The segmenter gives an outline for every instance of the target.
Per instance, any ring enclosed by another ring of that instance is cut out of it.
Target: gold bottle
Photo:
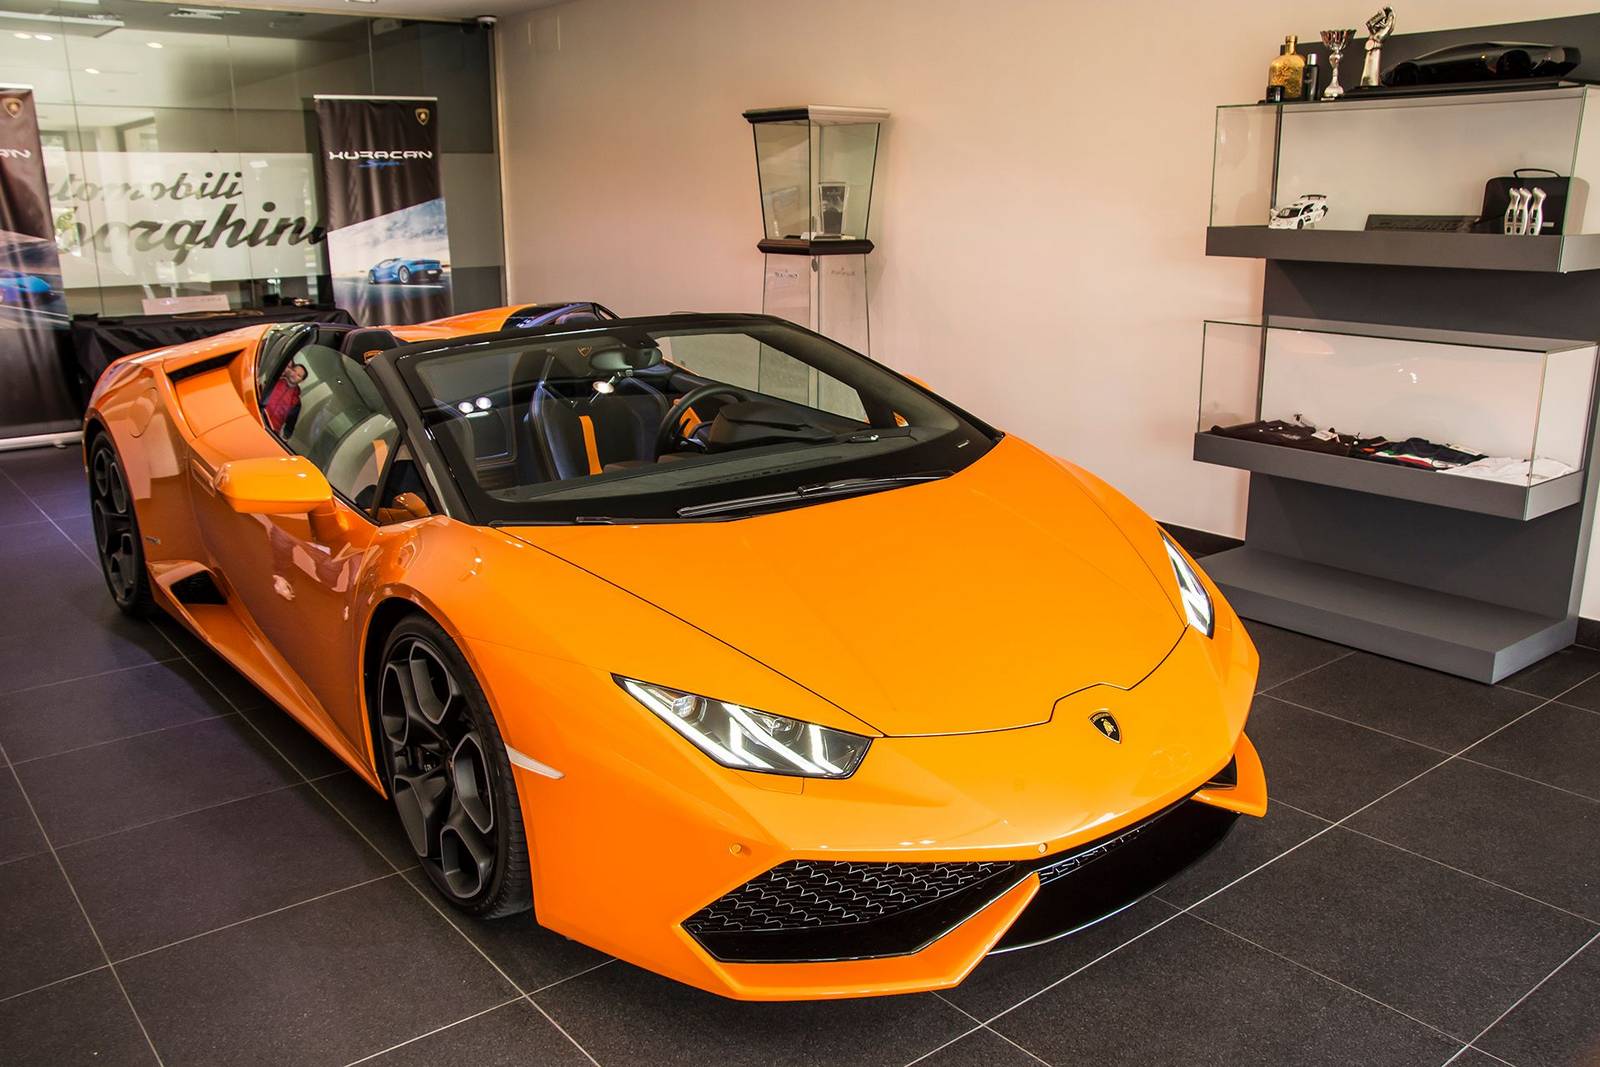
[[[1304,58],[1297,53],[1297,36],[1287,35],[1280,55],[1273,60],[1269,68],[1268,86],[1282,86],[1284,100],[1301,100],[1304,94]]]

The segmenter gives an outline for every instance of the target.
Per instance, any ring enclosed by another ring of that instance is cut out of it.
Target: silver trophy
[[[1366,25],[1369,35],[1365,43],[1365,58],[1359,85],[1363,87],[1376,87],[1381,85],[1382,64],[1381,59],[1382,44],[1393,31],[1395,22],[1393,11],[1390,7],[1386,6],[1366,21]]]
[[[1320,38],[1330,53],[1329,60],[1330,82],[1321,95],[1323,100],[1335,100],[1345,94],[1339,80],[1339,68],[1343,55],[1354,33],[1353,29],[1321,31]]]

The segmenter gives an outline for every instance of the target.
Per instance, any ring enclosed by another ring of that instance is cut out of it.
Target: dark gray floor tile
[[[25,493],[60,491],[86,487],[83,450],[75,445],[65,447],[50,446],[0,453],[0,480],[12,482]]]
[[[0,477],[0,527],[7,527],[38,522],[43,516],[39,508],[17,487],[10,481]]]
[[[55,519],[54,523],[72,544],[92,555],[96,553],[97,549],[92,519],[88,514],[79,516],[69,516]]]
[[[74,1067],[93,1064],[121,1067],[155,1064],[156,1060],[124,996],[109,970],[104,969],[0,1003],[0,1043],[7,1067]]]
[[[438,1067],[445,1064],[469,1064],[473,1067],[519,1067],[592,1063],[589,1059],[541,1013],[525,1000],[519,1000],[409,1043],[369,1060],[370,1067]]]
[[[58,527],[40,514],[37,521],[8,525],[0,536],[0,559],[8,568],[31,567],[39,569],[56,562],[77,567],[82,556],[62,534]],[[8,582],[13,576],[8,573]]]
[[[1198,907],[1196,914],[1467,1041],[1581,944],[1595,929],[1593,924],[1360,835],[1336,827]]]
[[[36,591],[26,597],[31,605],[29,612],[13,612],[0,621],[0,676],[5,678],[10,691],[80,678],[91,674],[172,659],[172,649],[149,624],[123,617],[112,602],[98,573],[85,562],[82,570],[74,569],[71,581],[80,587],[71,593],[71,600],[35,601],[44,593]]]
[[[54,858],[47,853],[0,865],[0,980],[0,997],[22,992],[103,964],[104,958]]]
[[[1281,686],[1273,695],[1424,744],[1454,752],[1485,736],[1541,702],[1537,696],[1486,685],[1358,651]]]
[[[1263,761],[1270,795],[1327,819],[1340,819],[1447,758],[1437,751],[1280,701],[1270,695],[1260,695],[1253,702],[1248,731]]]
[[[1466,1047],[1452,1059],[1448,1061],[1446,1067],[1506,1067],[1505,1062],[1473,1047]]]
[[[961,1038],[919,1062],[917,1067],[1038,1067],[1040,1060],[1021,1049],[1016,1045],[988,1029],[980,1029]]]
[[[288,785],[300,780],[248,725],[230,715],[20,764],[16,769],[50,839],[59,847],[89,837],[105,834]]]
[[[1262,818],[1241,816],[1228,836],[1220,845],[1157,892],[1158,898],[1181,907],[1187,907],[1304,841],[1329,825],[1328,821],[1291,808],[1282,803],[1269,803],[1268,813]]]
[[[230,707],[191,667],[180,661],[156,664],[55,684],[26,691],[0,695],[0,743],[14,763],[229,713]]]
[[[1593,1067],[1600,1062],[1600,942],[1591,942],[1576,958],[1568,962],[1474,1044],[1520,1067]]]
[[[134,1005],[167,1065],[340,1064],[388,1047],[404,1037],[440,1027],[496,1004],[515,994],[481,956],[396,876],[132,959],[117,967]]]
[[[59,855],[108,952],[114,960],[390,873],[391,869],[309,785],[268,793],[61,849]]]
[[[417,863],[417,858],[404,833],[392,803],[353,772],[348,770],[313,783],[376,849],[396,867],[405,868]]]
[[[18,859],[45,851],[46,846],[37,823],[11,773],[0,764],[0,863]]]
[[[1600,800],[1600,715],[1556,702],[1544,705],[1468,751],[1465,757],[1475,762],[1487,764]]]
[[[241,712],[242,716],[263,735],[272,747],[277,751],[305,778],[319,778],[346,770],[348,766],[320,740],[283,709],[273,704],[264,703]]]
[[[1457,759],[1435,770],[1351,820],[1349,826],[1600,922],[1600,803],[1482,766]]]
[[[767,1067],[825,1063],[831,1065],[905,1063],[970,1029],[972,1020],[933,994],[848,1000],[763,1003],[731,1001],[618,962],[562,983],[533,997],[598,1062],[614,1067],[631,1064],[735,1067],[740,1064]]]
[[[1575,645],[1554,654],[1503,680],[1500,685],[1545,697],[1554,697],[1600,674],[1600,651]]]
[[[1399,1014],[1185,914],[994,1022],[994,1028],[1053,1064],[1110,1063],[1152,1067],[1201,1064],[1346,1065],[1423,1065],[1437,1067],[1460,1045]]]
[[[30,499],[50,517],[59,519],[73,517],[86,516],[90,515],[90,503],[87,482],[76,485],[29,492]]]
[[[1176,914],[1177,909],[1151,897],[1078,933],[1046,944],[985,957],[963,983],[940,994],[961,1009],[981,1020],[989,1019],[1145,932]]]
[[[495,920],[479,920],[451,911],[450,919],[523,990],[531,991],[578,974],[609,960],[607,955],[540,926],[531,912]],[[421,869],[406,872],[406,878],[423,892],[437,900],[437,892]]]
[[[1350,650],[1342,646],[1306,635],[1252,621],[1246,623],[1246,627],[1260,655],[1260,671],[1256,690],[1265,690],[1330,662],[1347,654]]]
[[[1600,678],[1593,678],[1588,681],[1567,692],[1562,693],[1560,702],[1595,712],[1600,714]]]

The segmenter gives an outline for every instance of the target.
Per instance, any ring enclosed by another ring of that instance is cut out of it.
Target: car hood
[[[939,481],[736,520],[633,525],[520,527],[504,531],[614,584],[747,654],[889,736],[988,732],[1045,722],[1059,698],[1098,683],[1130,689],[1158,665],[1180,638],[1185,625],[1148,564],[1065,467],[1024,443],[1008,437],[968,469]],[[702,685],[708,696],[738,701],[709,677]]]

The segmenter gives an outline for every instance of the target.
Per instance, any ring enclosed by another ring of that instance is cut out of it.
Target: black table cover
[[[204,312],[187,314],[102,317],[95,315],[74,315],[71,325],[71,335],[77,366],[88,383],[92,384],[112,361],[125,355],[194,340],[247,326],[266,323],[317,322],[356,325],[352,316],[342,308],[317,305],[304,306],[284,305],[273,307],[222,312]]]

